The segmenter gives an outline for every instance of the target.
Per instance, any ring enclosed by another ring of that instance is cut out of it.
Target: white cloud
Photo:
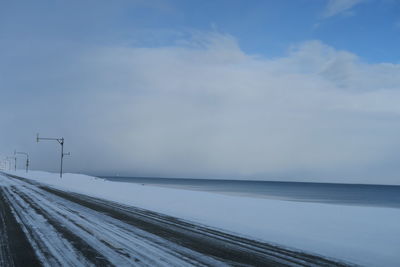
[[[329,0],[325,9],[322,15],[326,18],[331,17],[348,12],[352,8],[357,5],[365,1],[366,0]]]
[[[315,178],[320,181],[375,182],[397,182],[398,164],[389,165],[400,160],[399,150],[400,82],[400,64],[368,64],[349,52],[337,50],[318,41],[311,41],[293,47],[284,58],[268,59],[246,54],[230,35],[209,34],[173,46],[149,48],[109,46],[86,50],[76,58],[54,59],[59,63],[70,62],[57,69],[51,64],[37,68],[34,76],[30,72],[25,86],[60,89],[44,92],[40,90],[18,109],[12,112],[13,119],[3,121],[3,126],[11,132],[16,143],[32,138],[36,132],[66,136],[68,149],[74,153],[66,165],[75,170],[153,175],[197,177],[233,177],[307,179]],[[46,166],[39,159],[55,150],[55,145],[37,147],[30,139],[25,144],[36,153],[36,167]],[[11,140],[2,132],[1,147],[8,147],[4,140]],[[3,102],[2,109],[9,110],[10,106]],[[19,73],[22,82],[26,75]]]

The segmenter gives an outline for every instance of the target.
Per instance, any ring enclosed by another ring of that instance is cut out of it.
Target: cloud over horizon
[[[124,175],[128,174],[162,176],[269,179],[351,182],[399,183],[397,162],[400,158],[398,137],[399,133],[400,65],[387,63],[375,64],[367,63],[350,52],[337,50],[319,41],[308,41],[292,46],[284,57],[270,58],[249,54],[241,49],[236,39],[231,35],[212,32],[197,34],[162,47],[144,47],[121,45],[82,46],[70,53],[68,48],[62,49],[66,54],[55,53],[32,70],[3,65],[3,81],[15,94],[1,101],[4,131],[0,133],[0,146],[9,149],[29,149],[33,155],[33,163],[36,168],[57,168],[57,150],[57,144],[33,144],[34,136],[37,131],[44,135],[63,135],[66,139],[66,149],[72,152],[71,158],[66,160],[67,170]],[[48,47],[20,48],[26,62],[38,62]],[[14,57],[7,62],[15,62],[19,57]],[[14,81],[16,74],[19,78],[17,85]],[[34,90],[24,90],[30,86],[34,86]],[[17,109],[13,103],[19,102]]]

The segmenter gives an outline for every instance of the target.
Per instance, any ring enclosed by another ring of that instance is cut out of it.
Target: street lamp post
[[[15,149],[14,154],[14,155],[21,154],[26,156],[26,173],[28,173],[29,165],[29,154],[25,152],[17,152]]]
[[[14,169],[16,172],[17,161],[17,157],[15,156],[13,157],[9,156],[11,157],[7,157],[7,159],[13,159],[14,161]],[[10,165],[10,169],[11,171],[11,167]]]
[[[60,172],[60,178],[62,178],[63,168],[63,159],[65,155],[70,155],[70,153],[64,153],[64,138],[45,138],[39,137],[39,134],[37,134],[37,136],[36,141],[39,142],[41,140],[50,140],[57,141],[61,146],[61,155]]]

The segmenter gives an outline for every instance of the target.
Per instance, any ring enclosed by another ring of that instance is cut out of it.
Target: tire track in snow
[[[241,264],[252,266],[348,266],[350,265],[318,256],[297,251],[286,249],[278,246],[260,242],[237,236],[197,224],[190,223],[184,220],[142,209],[79,194],[42,186],[44,190],[53,193],[70,200],[95,209],[133,225],[146,231],[152,232],[174,242],[178,242],[182,245],[205,254],[213,256],[232,265],[242,266]]]
[[[52,231],[57,233],[59,237],[69,243],[72,247],[73,253],[69,252],[65,254],[73,254],[78,251],[78,254],[74,257],[79,259],[82,265],[93,266],[111,266],[111,263],[106,260],[99,252],[95,250],[86,243],[82,238],[71,231],[60,221],[54,220],[49,214],[50,212],[42,208],[37,206],[28,196],[23,193],[19,192],[14,186],[12,186],[9,193],[11,198],[15,201],[24,201],[20,203],[23,203],[26,209],[32,210],[37,213],[38,218],[42,218],[46,223],[45,227]],[[57,262],[57,264],[62,264],[64,260],[64,256],[52,262]],[[38,245],[38,247],[42,247],[43,254],[48,254],[46,250],[43,245]],[[70,250],[72,248],[68,245],[64,245],[67,246],[63,249]],[[55,257],[51,255],[56,253],[51,253],[46,257]],[[31,223],[31,225],[37,225],[37,219],[35,223]],[[36,243],[42,243],[36,239]],[[50,240],[51,243],[55,241]],[[75,263],[71,261],[70,264]],[[35,235],[33,232],[31,235]]]
[[[83,238],[88,245],[93,247],[105,257],[112,260],[117,265],[128,265],[131,261],[140,262],[149,266],[156,266],[160,265],[159,261],[166,265],[183,266],[188,265],[190,259],[187,259],[182,263],[170,256],[174,255],[179,258],[182,257],[167,248],[174,244],[163,244],[161,246],[148,242],[152,237],[148,234],[130,226],[86,208],[79,206],[75,203],[67,202],[62,199],[58,199],[50,195],[45,195],[48,199],[41,197],[37,194],[27,195],[26,192],[22,192],[21,197],[35,209],[39,212],[53,225],[61,221],[63,225],[63,232],[70,230],[70,231]],[[33,203],[41,203],[41,210]],[[83,211],[87,213],[82,217]],[[76,212],[78,207],[79,213]]]
[[[10,208],[10,205],[8,201],[4,196],[4,188],[0,184],[0,266],[32,266],[30,267],[40,266],[40,263],[35,255],[35,254],[24,233],[15,218],[15,216]]]
[[[111,265],[118,266],[211,266],[226,265],[211,258],[179,246],[159,237],[136,228],[106,215],[46,192],[33,185],[13,179],[5,190],[5,194],[19,218],[32,245],[44,265],[85,266],[107,266]],[[45,230],[47,234],[42,234]]]
[[[58,234],[64,233],[62,237],[70,243],[75,244],[73,238],[80,240],[74,248],[77,257],[83,257],[88,264],[93,262],[93,256],[85,255],[83,242],[90,249],[99,254],[112,265],[125,266],[135,265],[142,266],[222,266],[226,265],[237,266],[349,266],[339,262],[321,257],[287,249],[237,236],[214,229],[157,213],[75,193],[67,192],[50,187],[22,178],[13,176],[7,180],[12,184],[9,189],[11,197],[19,198],[23,205],[29,205],[29,211],[33,210],[49,223]],[[69,238],[64,232],[69,232]]]
[[[0,266],[11,265],[9,266],[14,266],[14,261],[12,257],[10,248],[9,243],[10,241],[8,235],[8,226],[6,223],[6,219],[5,202],[2,196],[1,195],[0,202]]]
[[[25,234],[36,254],[43,266],[93,266],[95,265],[86,260],[84,256],[72,246],[70,242],[49,223],[43,216],[32,209],[30,204],[25,201],[9,187],[4,189],[4,195],[7,199],[14,214],[16,219],[21,226]]]

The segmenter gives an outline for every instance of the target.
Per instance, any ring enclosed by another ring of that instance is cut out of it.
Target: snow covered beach
[[[250,238],[273,243],[308,252],[365,266],[397,266],[400,262],[400,257],[398,253],[400,249],[400,228],[397,224],[400,220],[400,209],[350,206],[309,203],[304,203],[245,197],[229,196],[213,193],[191,191],[106,181],[98,178],[75,174],[66,174],[63,179],[58,178],[56,174],[40,172],[32,172],[27,175],[22,172],[10,172],[10,174],[21,176],[47,184],[59,189],[84,194],[146,209],[181,218],[245,236]]]

